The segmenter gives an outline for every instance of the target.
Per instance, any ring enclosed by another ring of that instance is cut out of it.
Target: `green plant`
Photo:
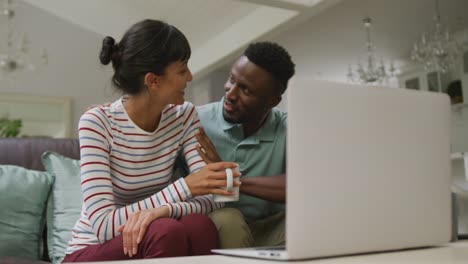
[[[7,118],[0,118],[0,137],[17,137],[20,132],[20,130],[22,126],[22,121],[19,119],[11,119],[11,120]]]

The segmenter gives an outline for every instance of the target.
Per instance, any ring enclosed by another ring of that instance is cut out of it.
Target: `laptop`
[[[450,108],[448,96],[444,94],[376,86],[356,85],[313,80],[295,79],[288,89],[287,182],[286,227],[286,246],[283,250],[259,248],[213,250],[214,254],[283,260],[307,259],[395,250],[436,245],[449,242],[451,235],[451,199],[450,186],[451,182],[450,151]]]

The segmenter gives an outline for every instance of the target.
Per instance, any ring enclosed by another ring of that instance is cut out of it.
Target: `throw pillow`
[[[60,263],[65,255],[66,249],[71,238],[71,231],[74,225],[80,216],[82,201],[82,194],[80,180],[80,166],[79,161],[68,158],[54,152],[45,152],[42,156],[42,162],[47,172],[55,177],[55,182],[47,206],[47,218],[48,232],[47,237],[50,260],[54,263]]]
[[[54,180],[52,176],[46,172],[30,170],[21,167],[10,165],[0,165],[0,206],[1,210],[0,217],[0,256],[22,257],[37,260],[42,257],[42,235],[45,225],[45,212],[47,200]]]

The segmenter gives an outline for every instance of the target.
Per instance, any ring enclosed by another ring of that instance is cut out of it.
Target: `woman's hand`
[[[233,173],[234,181],[234,187],[240,186],[241,182],[238,180],[241,175],[238,171],[234,170],[238,165],[232,162],[219,162],[209,164],[197,172],[191,174],[186,177],[185,181],[189,188],[192,195],[193,196],[203,195],[208,194],[216,194],[228,196],[236,194],[221,188],[225,188],[227,183],[226,179],[226,175],[225,168],[231,168]]]
[[[124,254],[132,257],[136,255],[138,249],[138,245],[141,241],[150,223],[155,220],[159,218],[169,217],[169,208],[166,206],[162,206],[157,208],[140,211],[130,214],[125,224],[119,227],[118,231],[122,233],[123,241],[123,246]]]

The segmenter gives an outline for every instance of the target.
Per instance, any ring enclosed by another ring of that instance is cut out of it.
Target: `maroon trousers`
[[[138,245],[138,251],[136,255],[131,258],[127,255],[124,255],[123,246],[123,237],[120,235],[102,244],[92,245],[65,256],[63,262],[79,262],[120,260],[150,258],[201,255],[206,255],[211,254],[210,250],[218,247],[218,237],[216,227],[207,216],[200,214],[192,214],[183,217],[179,220],[167,218],[157,219],[150,224],[142,240]]]

